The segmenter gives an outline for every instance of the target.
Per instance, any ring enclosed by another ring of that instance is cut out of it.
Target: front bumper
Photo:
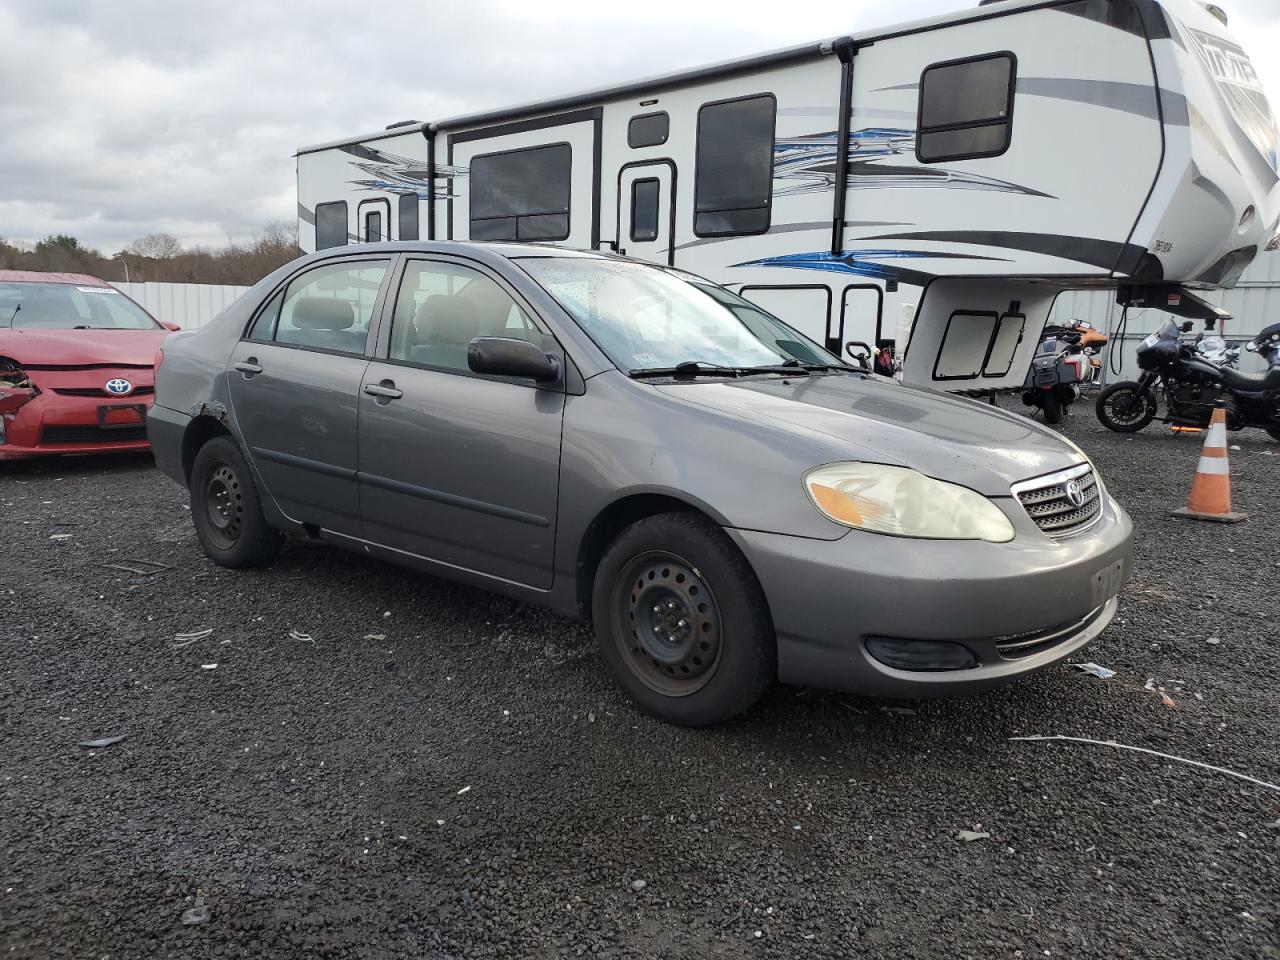
[[[67,396],[45,389],[11,413],[3,413],[3,440],[0,444],[0,461],[55,455],[119,452],[148,449],[145,420],[152,398],[148,395],[116,398]],[[136,413],[136,420],[123,423],[104,422],[103,409],[111,410],[114,416],[131,416]],[[129,408],[134,412],[127,414],[114,408]]]
[[[1015,524],[1016,538],[1008,543],[924,540],[882,536],[854,530],[835,542],[740,530],[728,530],[752,565],[766,594],[777,634],[779,679],[786,683],[896,698],[918,698],[981,692],[1060,661],[1093,640],[1111,621],[1117,606],[1116,596],[1130,573],[1133,525],[1123,509],[1108,495],[1099,519],[1078,535],[1055,541],[1043,536],[1014,500],[999,501]],[[867,649],[870,638],[889,638],[908,649],[911,641],[947,641],[961,644],[973,654],[977,666],[945,670],[904,670],[886,665]]]

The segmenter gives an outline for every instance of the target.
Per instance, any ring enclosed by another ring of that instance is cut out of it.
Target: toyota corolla
[[[163,339],[177,326],[163,324],[118,290],[95,277],[74,274],[0,270],[0,461],[52,454],[90,453],[147,449],[145,416],[152,399],[155,355]]]
[[[902,698],[981,691],[1057,662],[1091,641],[1111,622],[1130,561],[1132,525],[1083,452],[1053,431],[981,403],[908,387],[849,365],[739,296],[693,275],[614,257],[517,244],[396,243],[321,251],[278,270],[209,325],[167,342],[148,423],[158,464],[190,491],[192,520],[206,555],[226,567],[268,563],[285,535],[320,540],[554,608],[591,621],[611,674],[639,705],[674,723],[707,725],[744,711],[776,680]]]

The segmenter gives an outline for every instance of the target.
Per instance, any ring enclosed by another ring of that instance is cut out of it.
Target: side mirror
[[[180,325],[174,322],[166,320],[160,320],[159,322],[167,331],[176,332],[182,329]]]
[[[470,341],[467,350],[468,365],[471,371],[482,374],[528,378],[540,383],[556,382],[560,375],[560,365],[556,358],[549,355],[536,345],[525,340],[500,337],[479,337]]]

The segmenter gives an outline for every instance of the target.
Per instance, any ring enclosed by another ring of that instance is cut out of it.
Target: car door
[[[388,333],[379,337],[378,357],[366,369],[359,400],[359,482],[365,539],[453,566],[541,589],[551,586],[564,396],[563,385],[539,386],[528,380],[475,375],[467,368],[467,344],[476,336],[504,336],[529,340],[558,355],[559,347],[534,318],[534,314],[496,274],[476,264],[451,258],[412,258],[405,261]]]
[[[387,258],[343,258],[307,269],[290,279],[258,312],[244,339],[234,348],[228,373],[231,401],[242,438],[266,489],[289,518],[352,536],[360,535],[359,499],[356,481],[358,397],[368,359],[369,323],[380,303],[393,259]]]

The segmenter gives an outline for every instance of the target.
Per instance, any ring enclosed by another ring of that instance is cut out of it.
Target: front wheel
[[[247,568],[267,564],[278,552],[281,540],[279,532],[269,526],[264,518],[258,493],[246,461],[230,437],[220,436],[209,440],[197,453],[191,471],[189,484],[192,519],[200,542],[207,556],[220,565],[233,568]]]
[[[1149,393],[1143,394],[1136,382],[1121,382],[1106,387],[1099,395],[1095,409],[1099,421],[1110,430],[1124,433],[1140,431],[1156,417],[1157,409],[1156,398]]]
[[[772,684],[776,669],[776,642],[764,595],[747,560],[721,529],[707,518],[691,513],[666,513],[641,520],[622,532],[606,552],[596,572],[593,594],[593,624],[603,657],[616,681],[644,710],[670,723],[702,727],[729,719],[750,708]]]

